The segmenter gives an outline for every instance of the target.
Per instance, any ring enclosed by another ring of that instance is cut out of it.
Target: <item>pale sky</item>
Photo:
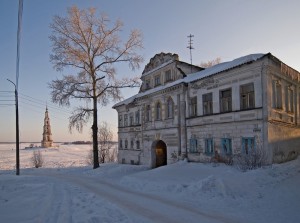
[[[60,73],[54,70],[49,60],[49,55],[51,51],[51,43],[48,37],[51,31],[49,26],[54,15],[66,15],[67,8],[76,5],[80,8],[94,7],[100,12],[104,12],[114,21],[118,18],[124,22],[122,37],[126,38],[129,31],[136,28],[142,31],[144,38],[144,48],[141,52],[145,60],[140,69],[134,72],[130,71],[125,66],[117,70],[119,75],[141,75],[143,68],[155,54],[162,52],[177,53],[182,61],[189,62],[188,35],[193,33],[193,64],[198,65],[202,62],[219,57],[225,62],[252,53],[271,53],[282,61],[300,72],[300,61],[299,57],[300,47],[300,1],[296,0],[225,0],[113,0],[109,1],[105,0],[24,0],[20,55],[19,102],[20,130],[20,141],[41,141],[45,108],[47,102],[54,141],[64,141],[91,140],[91,123],[86,126],[82,134],[78,133],[74,130],[71,135],[68,130],[68,120],[70,108],[59,108],[57,104],[52,104],[48,83],[66,73]],[[13,94],[2,91],[13,91],[15,87],[5,79],[16,80],[16,56],[18,0],[0,0],[0,7],[0,103],[0,142],[15,142],[15,109],[13,105],[8,106],[3,104],[12,104]],[[113,102],[105,108],[99,108],[99,122],[106,120],[116,134],[117,131],[117,112],[112,108]],[[125,99],[137,93],[138,89],[127,89],[123,95]]]

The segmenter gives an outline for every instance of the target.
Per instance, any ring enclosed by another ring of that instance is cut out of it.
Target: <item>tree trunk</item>
[[[94,164],[93,168],[95,169],[99,167],[99,163],[98,146],[98,134],[97,117],[97,98],[95,97],[93,97],[93,124],[92,128],[93,136],[93,156]]]

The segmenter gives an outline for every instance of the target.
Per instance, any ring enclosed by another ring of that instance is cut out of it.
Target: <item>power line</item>
[[[24,109],[32,111],[38,114],[41,114],[41,111],[36,110],[31,108],[31,107],[42,108],[31,104],[22,103],[22,105],[20,107]],[[55,115],[51,114],[51,118],[52,118],[64,121],[68,119],[68,117],[62,118]]]
[[[14,104],[0,104],[1,107],[12,106],[16,105]]]
[[[21,98],[28,101],[32,101],[31,102],[43,105],[45,105],[45,102],[43,100],[37,99],[27,95],[20,93],[18,94],[21,95],[22,95]],[[53,104],[48,105],[47,103],[47,105],[48,107],[56,110],[59,110],[66,113],[70,114],[71,112],[70,110],[62,108],[58,106],[56,106]],[[25,97],[22,97],[23,96]]]

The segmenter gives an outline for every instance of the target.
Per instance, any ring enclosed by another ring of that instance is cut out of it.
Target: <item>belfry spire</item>
[[[47,105],[46,106],[45,116],[44,120],[43,133],[43,138],[41,142],[41,147],[48,148],[48,147],[52,147],[53,145],[52,134],[51,130],[50,119],[49,117]]]

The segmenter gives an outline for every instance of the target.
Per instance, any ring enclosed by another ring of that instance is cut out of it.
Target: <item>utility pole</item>
[[[192,72],[192,49],[194,49],[192,45],[193,44],[192,40],[193,42],[192,38],[195,36],[191,34],[188,36],[187,36],[189,39],[188,44],[190,44],[186,47],[189,49],[190,49],[190,59],[191,63],[190,61],[191,69],[191,74]]]
[[[18,94],[17,87],[15,83],[8,79],[6,79],[14,85],[15,89],[15,100],[16,116],[16,175],[19,175],[20,173],[20,167],[19,150],[19,119],[18,102]]]

